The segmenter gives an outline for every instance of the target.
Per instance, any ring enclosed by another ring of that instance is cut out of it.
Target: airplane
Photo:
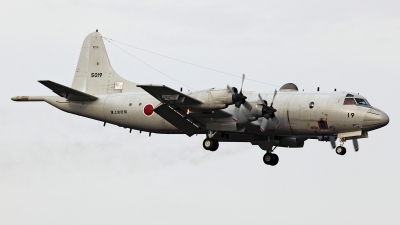
[[[344,91],[334,91],[329,93],[317,92],[299,92],[298,87],[292,83],[284,84],[279,90],[272,93],[259,93],[242,90],[245,79],[243,74],[240,90],[229,85],[225,88],[212,88],[204,90],[183,92],[175,90],[164,85],[148,84],[136,84],[121,77],[111,67],[102,36],[97,30],[84,39],[71,88],[49,80],[38,80],[59,96],[17,96],[10,98],[14,101],[43,101],[65,112],[97,120],[122,127],[146,132],[164,134],[185,134],[189,137],[196,134],[206,134],[203,144],[204,149],[211,151],[217,151],[220,142],[249,142],[253,145],[257,145],[266,152],[263,158],[265,164],[275,166],[280,158],[273,152],[277,147],[302,148],[306,140],[313,139],[329,142],[338,155],[343,155],[347,152],[344,143],[348,140],[352,140],[356,152],[359,148],[357,139],[368,138],[368,132],[385,126],[389,123],[389,118],[386,113],[370,105],[366,98],[356,93]],[[336,147],[336,139],[341,143]]]

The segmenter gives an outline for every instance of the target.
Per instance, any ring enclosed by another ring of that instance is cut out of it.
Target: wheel
[[[213,147],[213,143],[212,139],[208,138],[207,138],[203,141],[203,145],[204,149],[209,150]]]
[[[266,153],[263,157],[263,159],[264,163],[268,165],[275,166],[279,161],[279,157],[275,154],[270,153]]]
[[[219,146],[219,144],[217,140],[209,138],[207,138],[203,141],[203,145],[204,149],[212,151],[218,150],[217,149]]]
[[[341,148],[343,149],[341,155],[345,155],[346,153],[346,148],[344,147]]]
[[[217,150],[219,146],[219,142],[217,140],[213,139],[212,138],[213,142],[213,147],[209,150],[212,151],[216,151]]]
[[[265,164],[270,165],[270,164],[272,160],[272,156],[271,155],[273,154],[267,153],[263,156],[263,160]]]
[[[346,148],[341,146],[338,146],[336,149],[336,153],[340,155],[344,155],[346,152]]]
[[[272,156],[272,162],[270,164],[271,166],[275,166],[279,161],[279,159],[278,155],[274,154],[270,155]]]

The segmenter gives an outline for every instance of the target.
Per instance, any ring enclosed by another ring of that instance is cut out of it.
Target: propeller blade
[[[235,93],[230,85],[228,83],[227,88],[232,94],[236,94]]]
[[[329,136],[330,144],[331,142],[332,149],[335,149],[336,147],[336,138],[333,136]]]
[[[240,93],[242,93],[242,89],[245,78],[245,74],[244,75],[243,73],[241,86]]]
[[[271,103],[271,108],[273,105],[273,103],[275,98],[277,94],[277,90],[275,89],[274,95]]]
[[[259,101],[262,102],[262,103],[264,106],[266,101],[262,99],[264,98],[262,98],[260,92],[258,96],[259,97]]]
[[[234,107],[232,119],[236,122],[238,122],[239,116],[239,109],[241,108],[237,107]]]
[[[246,111],[250,112],[252,109],[252,108],[251,104],[246,101],[243,103],[242,102],[243,107],[247,110]]]
[[[270,118],[269,120],[272,124],[275,130],[276,129],[279,127],[280,123],[278,118],[276,117],[272,117],[274,118]]]
[[[260,131],[263,132],[265,131],[268,124],[268,119],[267,118],[263,118],[261,123],[260,126]]]
[[[240,107],[234,107],[233,111],[232,120],[237,123],[237,124],[242,126],[243,125],[248,121],[246,117],[243,113],[243,109]]]
[[[353,141],[354,150],[357,152],[359,149],[359,147],[358,140],[356,139],[351,140]]]

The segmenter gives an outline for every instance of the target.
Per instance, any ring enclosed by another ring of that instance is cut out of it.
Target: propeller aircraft
[[[243,84],[246,78],[243,74],[240,90],[228,84],[226,88],[212,88],[204,90],[183,93],[163,85],[147,84],[138,85],[123,78],[116,73],[111,66],[109,60],[101,34],[97,30],[85,38],[82,47],[72,86],[68,87],[49,80],[39,80],[39,82],[49,88],[59,96],[17,96],[10,99],[14,101],[44,101],[57,108],[66,112],[93,119],[127,128],[153,133],[170,134],[185,134],[189,136],[197,134],[205,134],[203,145],[204,149],[211,151],[216,151],[222,142],[248,142],[259,147],[266,152],[263,158],[265,164],[273,166],[277,164],[279,160],[278,156],[272,152],[278,147],[303,148],[305,140],[312,139],[329,142],[338,155],[343,155],[347,152],[344,143],[348,140],[352,140],[356,152],[359,148],[357,139],[369,137],[367,132],[383,127],[389,123],[389,118],[386,113],[370,105],[365,97],[355,93],[343,91],[334,91],[330,93],[314,92],[299,92],[297,86],[292,83],[288,83],[272,93],[260,93],[243,91]],[[336,147],[336,139],[341,143]]]

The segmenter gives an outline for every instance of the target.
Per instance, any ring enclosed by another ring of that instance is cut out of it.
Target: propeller
[[[232,101],[235,105],[235,106],[232,119],[236,122],[238,122],[239,112],[240,114],[239,110],[242,104],[244,104],[247,97],[243,95],[242,91],[243,85],[245,79],[245,75],[243,73],[241,85],[240,92],[238,92],[237,88],[233,87],[231,87],[228,83],[227,88],[232,94]]]
[[[243,73],[241,85],[240,92],[238,92],[237,88],[233,87],[232,87],[229,85],[227,85],[228,90],[232,93],[232,102],[236,104],[234,105],[238,108],[240,108],[240,106],[243,102],[244,104],[245,99],[247,99],[247,97],[243,95],[242,91],[243,85],[245,79],[245,75]]]
[[[277,94],[277,91],[275,90],[273,98],[270,106],[269,107],[267,101],[263,100],[260,94],[259,95],[259,99],[263,104],[262,113],[264,118],[262,120],[260,124],[260,129],[263,133],[267,127],[268,123],[270,123],[272,122],[275,127],[278,127],[279,125],[279,121],[276,116],[275,118],[275,113],[277,110],[273,108],[273,103],[275,98]]]

